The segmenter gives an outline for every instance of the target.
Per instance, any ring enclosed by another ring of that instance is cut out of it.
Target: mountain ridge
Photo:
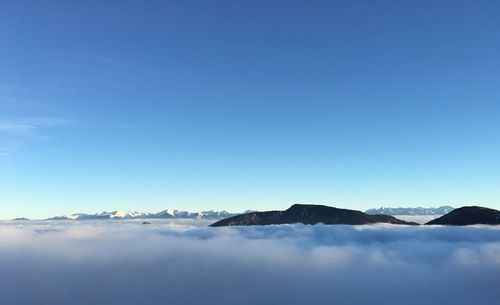
[[[286,210],[280,211],[253,212],[235,216],[221,220],[211,225],[212,227],[231,226],[269,225],[280,224],[291,224],[295,223],[312,224],[322,223],[327,225],[334,224],[360,225],[364,224],[385,223],[412,225],[416,225],[416,223],[404,221],[388,215],[371,215],[355,210],[343,209],[321,205],[294,204]]]
[[[156,213],[147,213],[135,211],[131,211],[119,210],[110,212],[104,211],[100,213],[91,214],[81,213],[77,213],[66,215],[47,218],[46,220],[72,220],[76,221],[87,220],[118,220],[141,219],[215,219],[222,219],[242,214],[240,213],[230,213],[224,210],[218,211],[211,210],[199,212],[192,212],[180,210],[173,210],[167,209]]]
[[[480,224],[487,225],[500,225],[500,211],[493,209],[484,207],[476,206],[466,206],[454,210],[449,213],[438,218],[430,221],[425,225],[453,225],[457,226],[472,225]]]

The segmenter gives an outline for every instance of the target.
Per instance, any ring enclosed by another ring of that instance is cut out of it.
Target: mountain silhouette
[[[369,215],[360,211],[355,210],[343,209],[321,205],[314,205],[294,204],[288,209],[284,211],[253,212],[235,216],[221,220],[211,225],[212,227],[231,226],[269,225],[278,224],[291,224],[295,223],[312,224],[322,223],[328,225],[340,224],[357,225],[379,223],[401,224],[410,225],[416,225],[416,223],[404,221],[388,215]]]
[[[500,211],[493,209],[483,207],[473,206],[468,206],[456,209],[447,214],[443,216],[426,223],[428,225],[459,225],[457,226],[466,225],[482,224],[491,225],[500,225]]]

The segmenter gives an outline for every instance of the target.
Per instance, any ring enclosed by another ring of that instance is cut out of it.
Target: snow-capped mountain
[[[442,207],[432,208],[417,207],[415,208],[396,208],[382,207],[373,209],[369,209],[364,213],[371,214],[397,215],[445,215],[455,209],[450,206],[440,206]]]
[[[125,219],[214,219],[214,220],[226,218],[241,214],[239,213],[230,213],[226,211],[212,211],[192,212],[169,209],[155,213],[146,213],[135,211],[116,211],[108,212],[104,211],[100,213],[92,214],[78,213],[62,216],[49,217],[48,220],[88,220],[111,219],[118,219],[116,220]]]

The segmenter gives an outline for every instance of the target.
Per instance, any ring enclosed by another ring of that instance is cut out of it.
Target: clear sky
[[[500,209],[500,1],[400,1],[235,1],[19,1],[3,1],[0,10],[0,218],[53,216],[58,214],[123,209],[154,211],[169,208],[194,210],[225,209],[229,211],[283,209],[294,203],[318,203],[360,209],[382,206],[482,205]]]

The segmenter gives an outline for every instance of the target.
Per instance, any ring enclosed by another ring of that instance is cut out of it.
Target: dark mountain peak
[[[427,225],[472,225],[476,224],[499,225],[500,223],[500,211],[493,209],[477,206],[466,206],[454,210],[447,214],[439,218],[433,220],[427,223]]]
[[[226,226],[270,225],[275,224],[291,224],[295,223],[312,224],[316,224],[321,223],[329,225],[336,224],[345,224],[356,225],[378,223],[407,224],[416,224],[400,220],[392,216],[384,215],[369,215],[360,211],[336,208],[322,205],[304,204],[295,204],[284,211],[253,212],[228,218],[212,224],[213,227]]]
[[[12,220],[14,221],[29,221],[30,219],[23,217],[19,217],[21,218],[16,218]]]
[[[293,204],[291,207],[284,211],[284,213],[302,215],[320,214],[325,213],[331,214],[333,213],[354,212],[358,212],[362,214],[365,214],[361,212],[354,210],[347,210],[323,205],[305,204]]]
[[[324,205],[310,204],[294,204],[287,209],[288,210],[304,209],[311,208],[317,209],[321,208],[336,209],[338,209],[337,208]]]

